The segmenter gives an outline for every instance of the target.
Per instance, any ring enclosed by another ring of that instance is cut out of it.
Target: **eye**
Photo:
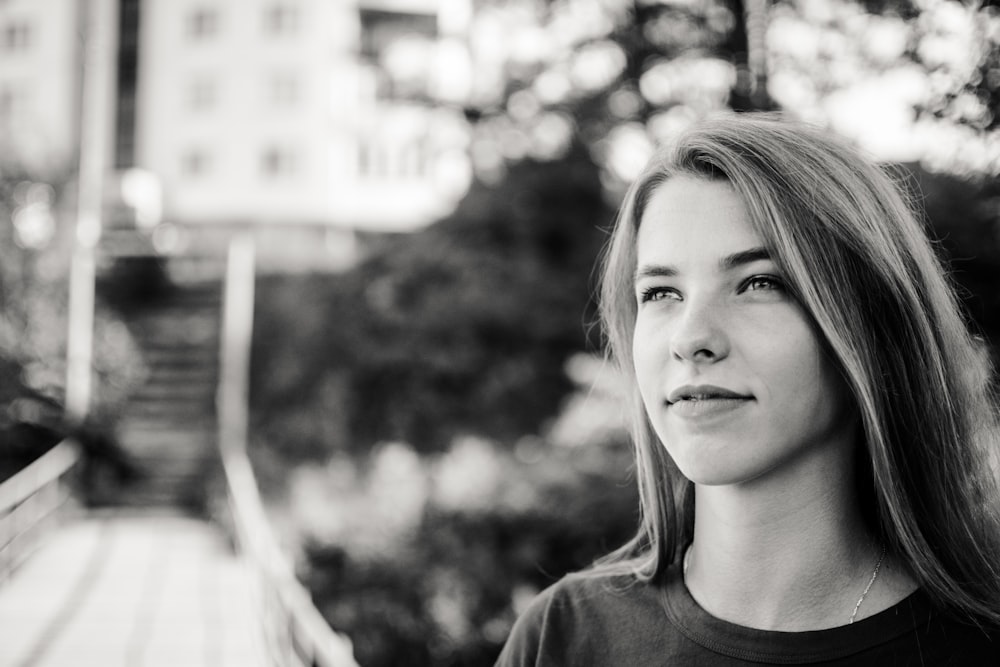
[[[771,275],[756,275],[748,278],[743,282],[740,288],[740,292],[751,291],[786,291],[785,283],[778,277]]]
[[[641,290],[639,294],[639,299],[640,303],[659,301],[667,299],[673,299],[677,300],[681,297],[674,289],[661,286],[653,286]]]

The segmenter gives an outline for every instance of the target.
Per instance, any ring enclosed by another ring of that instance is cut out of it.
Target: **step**
[[[192,346],[185,348],[152,345],[147,347],[142,345],[148,364],[154,367],[161,366],[207,366],[216,367],[218,362],[218,349],[213,346]]]
[[[164,327],[172,330],[187,327],[217,327],[221,320],[222,312],[221,301],[212,302],[200,301],[187,303],[179,302],[167,304],[152,305],[147,309],[129,318],[129,325],[136,329],[148,330],[158,327]]]
[[[213,383],[175,381],[177,382],[151,384],[140,386],[133,392],[130,404],[157,403],[167,402],[188,405],[196,401],[214,402],[218,387]]]
[[[208,327],[192,328],[181,330],[170,330],[165,327],[147,332],[135,332],[136,338],[144,348],[167,348],[172,347],[183,348],[209,348],[215,350],[219,348],[220,334],[219,327]]]
[[[178,357],[193,354],[213,357],[217,357],[219,352],[219,337],[216,335],[209,338],[188,339],[157,337],[138,338],[138,343],[143,350],[156,354],[161,358],[168,358],[172,355]]]
[[[145,470],[153,472],[161,471],[166,472],[174,472],[194,469],[199,465],[219,458],[218,448],[215,440],[207,439],[200,442],[174,443],[154,443],[147,441],[131,441],[123,442],[122,449],[133,463]]]
[[[167,382],[147,383],[136,388],[132,393],[130,403],[167,402],[173,402],[175,398],[180,403],[191,403],[196,397],[201,400],[214,401],[218,388],[216,383],[199,380],[185,381],[181,377]]]
[[[213,431],[217,428],[217,420],[214,414],[194,416],[180,424],[172,420],[154,416],[125,413],[118,423],[118,433],[133,431],[161,431],[190,432],[195,433]]]
[[[148,460],[155,463],[170,459],[187,460],[193,458],[202,458],[213,456],[216,449],[217,438],[211,434],[206,434],[199,438],[179,437],[168,434],[163,434],[157,437],[131,437],[121,440],[122,447],[130,456],[134,460]]]
[[[150,365],[147,370],[145,380],[147,384],[162,383],[169,384],[179,382],[198,382],[213,385],[217,383],[219,374],[218,369],[211,364],[206,364],[198,366],[165,364]]]
[[[197,513],[205,513],[209,495],[207,490],[208,486],[204,481],[200,480],[198,482],[171,486],[134,485],[121,489],[116,493],[112,504],[119,507],[126,507],[147,509],[156,508],[184,508]]]
[[[133,415],[168,414],[178,416],[199,416],[215,414],[214,392],[206,392],[200,395],[192,393],[186,396],[178,396],[168,400],[160,397],[145,398],[143,394],[136,395],[126,408],[128,414]]]
[[[144,479],[153,480],[160,482],[196,478],[201,478],[215,466],[219,456],[204,452],[197,452],[183,457],[177,456],[152,455],[136,457],[135,461],[144,473]]]

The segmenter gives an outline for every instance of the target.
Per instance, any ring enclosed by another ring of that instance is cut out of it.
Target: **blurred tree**
[[[723,108],[767,108],[773,105],[765,85],[789,113],[828,122],[850,134],[852,128],[910,127],[923,117],[981,138],[981,151],[962,151],[958,134],[941,143],[965,163],[947,163],[961,172],[993,168],[987,140],[997,125],[986,100],[1000,84],[996,70],[1000,20],[993,7],[968,7],[952,0],[882,0],[825,2],[741,0],[603,2],[596,0],[484,2],[473,17],[470,39],[483,75],[466,113],[474,119],[472,153],[480,177],[463,204],[447,219],[418,234],[374,244],[370,259],[348,275],[308,288],[263,284],[253,392],[263,438],[295,433],[293,449],[320,459],[332,447],[364,448],[381,439],[401,439],[427,449],[441,448],[454,435],[468,430],[512,441],[550,418],[568,387],[559,364],[586,344],[581,332],[588,317],[588,278],[618,195],[639,169],[655,142],[665,140],[698,116]],[[933,142],[903,141],[910,157],[941,165],[942,148]],[[988,204],[980,199],[985,222],[961,233],[979,237],[980,247],[994,247]],[[843,115],[843,108],[869,111],[872,104],[883,110],[882,116]],[[277,337],[292,335],[296,346],[282,349]],[[304,299],[315,299],[306,316],[296,306]],[[882,89],[895,96],[894,106],[883,104]],[[930,214],[935,224],[948,210],[938,208]],[[988,283],[969,285],[983,294]]]
[[[482,177],[494,177],[508,161],[553,153],[576,137],[591,149],[613,192],[620,192],[620,181],[630,181],[655,143],[665,141],[695,118],[719,109],[764,109],[780,106],[785,112],[830,125],[890,160],[920,161],[939,171],[1000,174],[1000,121],[996,116],[1000,92],[1000,14],[995,3],[968,4],[957,0],[706,0],[698,3],[679,0],[554,0],[485,2],[473,18],[472,37],[478,84],[466,113],[475,120],[474,161]]]
[[[937,241],[942,257],[948,262],[953,282],[957,286],[969,320],[976,333],[984,338],[996,368],[1000,369],[1000,181],[989,179],[971,181],[946,174],[930,172],[917,165],[908,165],[914,196],[925,210],[931,233]]]
[[[952,0],[872,0],[862,3],[844,1],[829,3],[800,0],[776,3],[771,12],[768,37],[771,93],[788,112],[824,123],[859,142],[884,160],[919,162],[931,170],[973,177],[1000,175],[1000,122],[996,113],[1000,97],[1000,12],[994,3],[971,4]]]
[[[56,444],[63,434],[60,428],[61,411],[58,400],[48,383],[53,366],[59,368],[59,362],[48,364],[41,361],[39,353],[60,336],[51,330],[61,324],[57,317],[60,290],[47,279],[53,266],[43,252],[56,238],[57,188],[13,165],[5,164],[0,167],[0,479],[9,476]]]
[[[261,437],[287,439],[285,428],[295,429],[296,452],[321,457],[333,447],[365,450],[379,440],[404,440],[423,450],[441,449],[460,433],[479,433],[513,443],[524,434],[536,432],[556,411],[571,386],[562,366],[570,353],[587,348],[587,322],[592,315],[588,287],[595,258],[604,238],[601,228],[613,215],[603,202],[596,169],[579,146],[556,162],[522,161],[497,188],[479,183],[451,216],[421,233],[383,240],[367,261],[341,277],[319,277],[307,288],[263,280],[260,288],[253,363],[253,406]],[[309,434],[291,424],[303,408],[325,415]]]
[[[516,609],[567,571],[582,569],[633,535],[636,523],[637,497],[633,485],[626,485],[621,460],[630,456],[628,448],[600,447],[585,452],[577,448],[549,448],[529,465],[502,451],[487,457],[497,469],[483,473],[483,457],[472,456],[456,466],[455,474],[477,480],[461,492],[444,493],[440,458],[428,459],[427,468],[437,468],[435,491],[418,516],[416,528],[379,539],[376,547],[358,548],[368,533],[385,532],[386,521],[372,507],[378,500],[353,499],[362,518],[350,530],[358,539],[337,544],[314,539],[306,544],[302,576],[330,624],[350,637],[359,663],[371,667],[398,665],[450,667],[492,665],[517,615]]]
[[[0,162],[0,479],[14,473],[68,435],[76,436],[90,455],[88,464],[109,463],[115,474],[129,475],[133,470],[112,442],[113,416],[138,379],[142,369],[131,336],[116,314],[100,303],[95,323],[95,351],[94,360],[95,390],[93,413],[84,424],[67,424],[61,407],[65,389],[66,306],[68,294],[68,259],[73,239],[72,212],[67,203],[73,200],[67,169],[44,174],[34,174],[15,164]]]
[[[481,178],[499,178],[505,164],[528,156],[543,159],[558,155],[576,141],[586,146],[602,170],[602,179],[614,198],[632,178],[655,142],[665,140],[695,117],[725,108],[764,109],[772,106],[767,94],[762,36],[764,3],[751,0],[706,0],[702,2],[603,2],[599,0],[562,0],[543,2],[486,2],[474,17],[471,38],[480,81],[466,110],[474,122],[473,160]]]

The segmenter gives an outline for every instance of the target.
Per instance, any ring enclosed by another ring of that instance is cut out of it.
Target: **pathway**
[[[204,521],[171,515],[107,514],[73,519],[49,535],[35,554],[0,589],[0,667],[153,667],[160,666],[263,667],[264,661],[251,585],[248,573],[218,528]]]

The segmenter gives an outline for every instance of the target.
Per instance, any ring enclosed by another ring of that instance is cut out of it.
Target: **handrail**
[[[281,667],[357,667],[349,639],[333,631],[313,604],[310,594],[296,578],[291,564],[278,545],[265,514],[255,477],[246,450],[247,399],[250,335],[252,328],[254,277],[254,248],[252,238],[248,235],[231,241],[226,270],[219,393],[217,398],[219,426],[219,443],[235,540],[241,554],[253,573],[258,606],[262,613],[262,632],[272,663]]]
[[[229,494],[229,503],[235,536],[241,552],[255,576],[258,600],[262,614],[264,637],[274,664],[283,666],[326,667],[357,667],[350,640],[334,632],[313,603],[310,594],[297,579],[287,558],[279,547],[264,513],[255,479],[249,461],[244,453],[231,449],[223,452],[223,463]]]
[[[39,525],[63,505],[70,495],[61,481],[80,459],[80,449],[75,441],[68,439],[61,442],[9,479],[0,484],[0,582],[5,581],[27,555],[32,545],[31,537]]]

